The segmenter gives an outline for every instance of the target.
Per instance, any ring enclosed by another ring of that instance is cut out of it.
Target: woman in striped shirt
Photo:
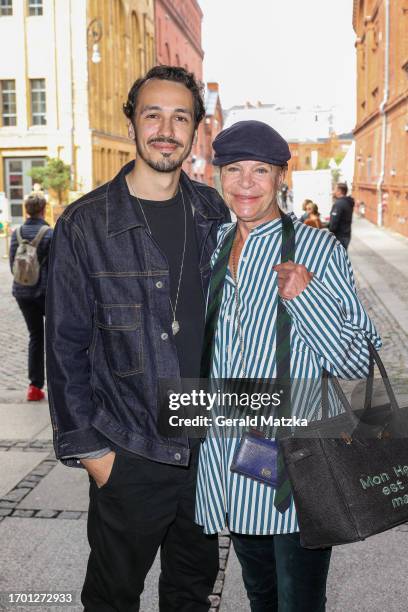
[[[344,379],[367,377],[369,361],[367,338],[378,348],[382,342],[357,297],[351,266],[344,249],[332,234],[306,226],[291,216],[295,234],[295,262],[280,263],[282,240],[282,220],[276,197],[290,154],[287,143],[274,129],[260,122],[245,120],[220,133],[214,141],[214,164],[221,167],[220,175],[225,201],[237,218],[237,223],[221,226],[213,263],[217,262],[220,249],[228,238],[233,239],[228,265],[220,292],[220,304],[210,349],[210,378],[215,379],[273,379],[276,375],[276,323],[278,300],[282,301],[291,318],[290,346],[291,350],[290,379],[319,379],[323,368]],[[291,497],[285,507],[277,505],[273,488],[255,480],[231,471],[230,465],[240,439],[221,427],[217,432],[210,431],[201,449],[197,486],[196,519],[207,533],[216,533],[228,526],[239,561],[252,612],[321,612],[325,610],[325,590],[331,550],[308,550],[300,546],[296,511]],[[312,393],[303,404],[305,413],[298,416],[311,418],[319,413],[320,395]],[[208,314],[213,299],[210,288]]]

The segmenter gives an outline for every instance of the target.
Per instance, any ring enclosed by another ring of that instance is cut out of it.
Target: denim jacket
[[[47,365],[50,409],[53,428],[55,452],[58,458],[78,456],[105,448],[109,442],[150,459],[167,464],[187,465],[190,453],[187,436],[165,438],[158,432],[158,382],[160,378],[178,378],[180,374],[176,348],[171,331],[170,293],[168,263],[148,233],[143,217],[130,201],[125,176],[134,166],[133,160],[110,182],[98,188],[69,206],[57,222],[50,255],[46,305]],[[215,248],[218,227],[229,220],[229,213],[222,199],[214,189],[191,180],[182,172],[180,180],[186,199],[192,206],[200,256],[200,268],[203,290],[206,295],[210,274],[210,258]],[[65,464],[78,465],[74,459],[64,459]]]

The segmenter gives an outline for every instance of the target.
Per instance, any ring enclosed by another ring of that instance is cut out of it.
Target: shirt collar
[[[281,232],[282,224],[281,218],[279,217],[277,218],[262,224],[258,226],[250,232],[249,237],[263,237],[267,236]]]
[[[282,223],[281,218],[278,218],[260,225],[250,232],[249,237],[263,237],[276,234],[282,231]],[[223,224],[220,229],[220,235],[225,236],[230,227],[231,228],[235,223],[229,223],[227,224]],[[291,218],[292,222],[298,222],[296,215],[292,212],[286,214]]]
[[[144,220],[137,207],[131,199],[127,185],[126,176],[134,167],[135,161],[132,160],[122,168],[115,178],[108,183],[106,194],[107,228],[107,233],[108,237],[115,236],[122,232],[133,228],[146,226]],[[196,184],[182,171],[180,177],[180,184],[183,188],[186,201],[189,201],[196,211],[202,216],[205,221],[222,219],[223,216],[209,200],[205,193],[206,187]],[[213,197],[218,193],[214,191]]]

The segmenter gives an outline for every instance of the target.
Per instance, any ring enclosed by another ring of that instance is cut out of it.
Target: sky
[[[350,131],[355,125],[356,61],[354,42],[356,38],[352,25],[352,12],[353,0],[198,0],[204,15],[202,27],[202,46],[204,50],[204,81],[218,81],[222,106],[226,109],[236,104],[243,104],[247,101],[279,104],[286,106],[308,106],[334,107],[336,132]]]

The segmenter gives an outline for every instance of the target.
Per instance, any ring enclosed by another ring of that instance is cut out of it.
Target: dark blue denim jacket
[[[76,456],[101,449],[112,443],[153,460],[169,464],[187,465],[190,453],[186,436],[165,438],[158,432],[158,379],[180,376],[175,344],[172,338],[169,302],[169,274],[167,261],[150,236],[139,210],[133,206],[128,194],[125,176],[134,166],[132,161],[109,183],[100,187],[69,206],[57,222],[50,255],[46,305],[46,321],[48,388],[56,457]],[[200,253],[200,268],[203,291],[207,291],[210,274],[210,258],[216,245],[217,230],[220,224],[229,221],[229,213],[222,199],[215,190],[203,184],[193,182],[182,172],[181,182],[187,202],[191,203]],[[64,459],[68,465],[77,465],[75,459]]]

